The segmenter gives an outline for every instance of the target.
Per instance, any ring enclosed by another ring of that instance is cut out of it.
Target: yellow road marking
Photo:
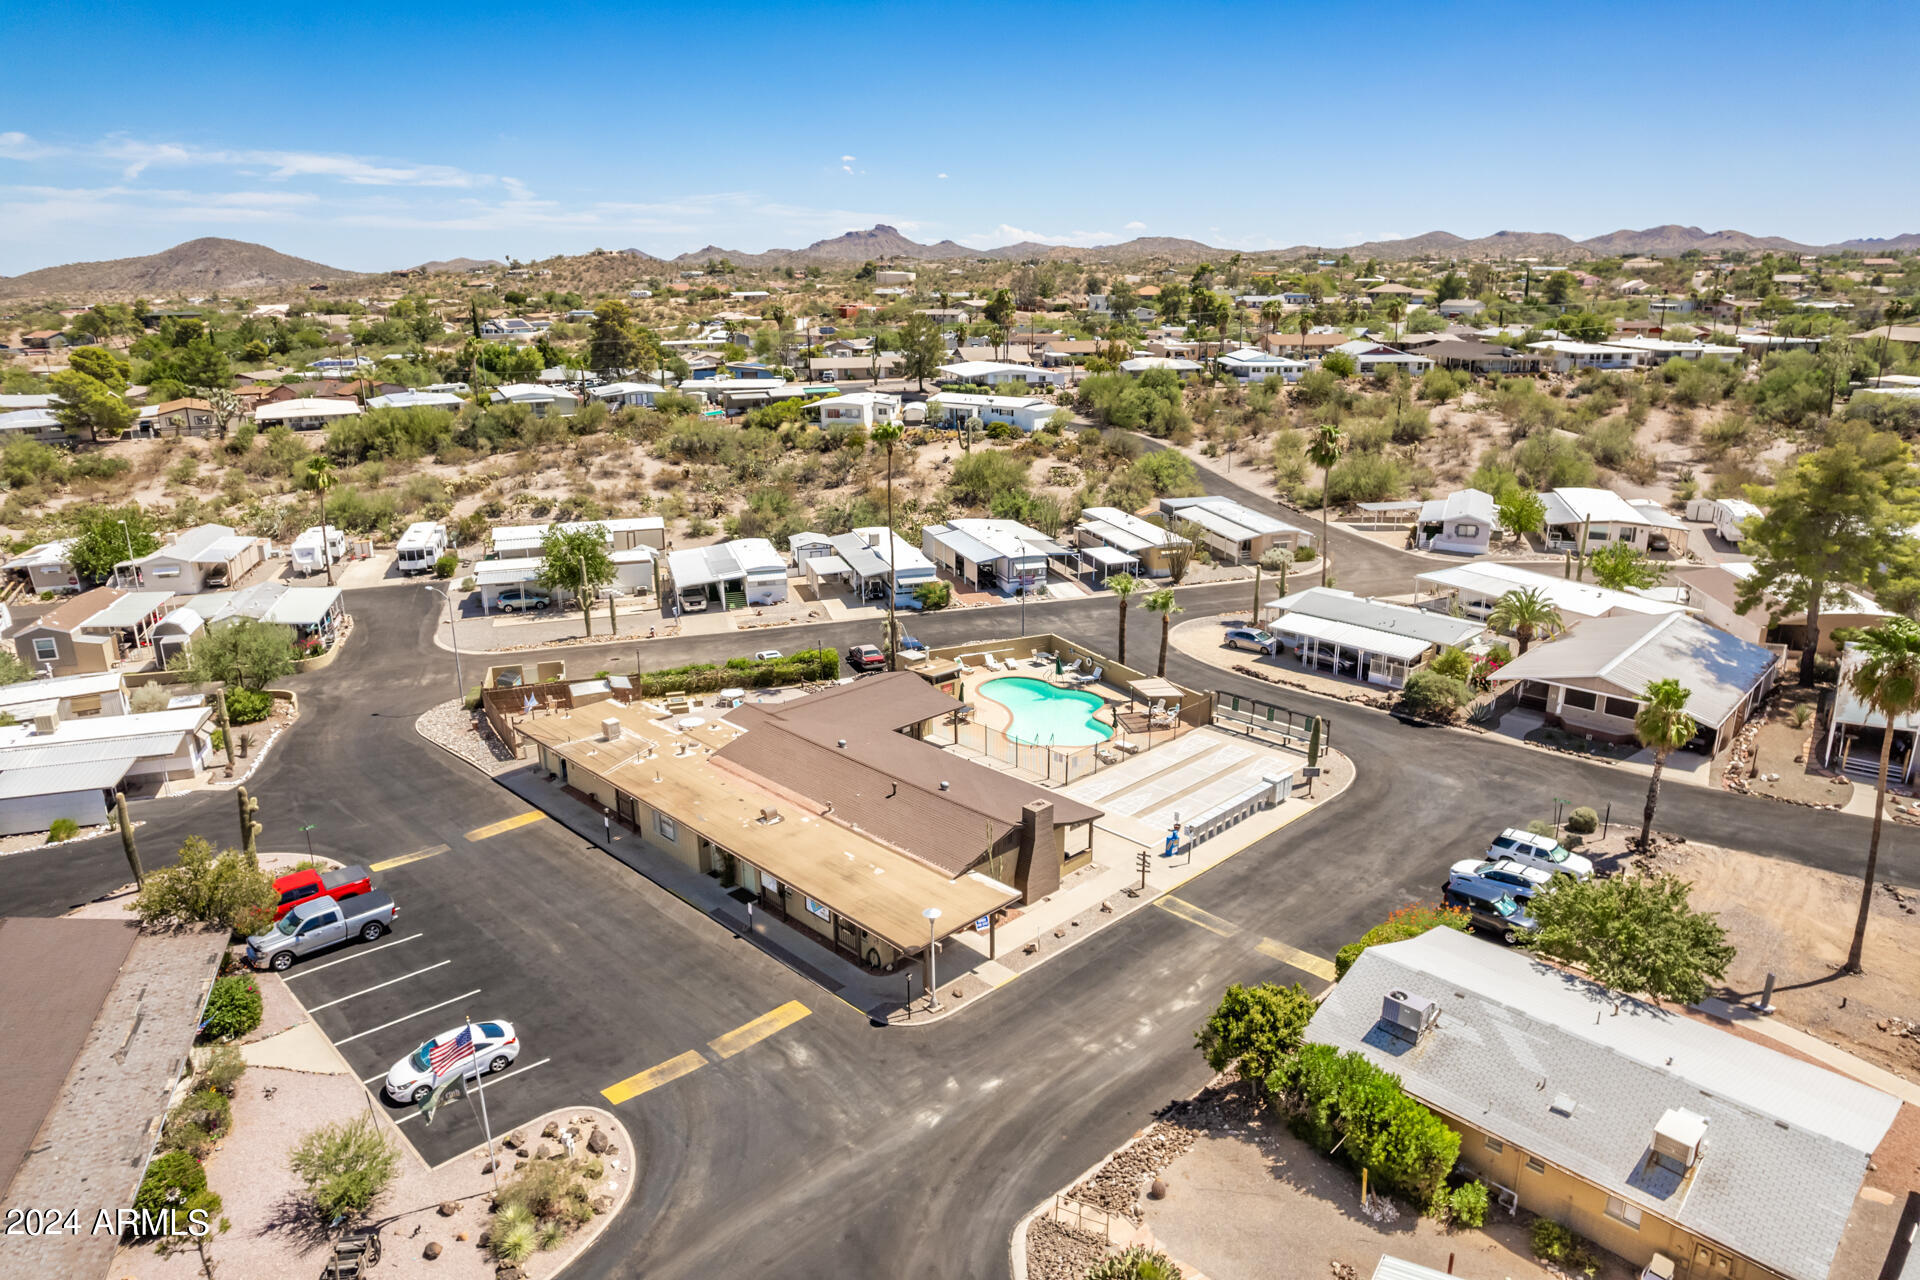
[[[1327,981],[1333,981],[1336,976],[1335,965],[1323,958],[1297,949],[1272,939],[1263,937],[1256,945],[1256,949],[1262,954],[1281,961]]]
[[[709,1048],[722,1059],[730,1057],[809,1015],[811,1010],[797,1000],[787,1003],[709,1042]]]
[[[628,1078],[602,1091],[610,1104],[617,1105],[691,1073],[706,1065],[706,1059],[697,1051],[690,1050]]]
[[[371,864],[369,870],[376,872],[385,871],[436,856],[449,851],[449,845],[440,844]]]
[[[1156,905],[1173,915],[1223,937],[1232,937],[1240,931],[1239,926],[1171,895],[1164,895],[1156,900]]]
[[[525,813],[468,831],[464,837],[470,841],[484,840],[532,823],[544,820],[547,815],[540,811],[530,811]]]

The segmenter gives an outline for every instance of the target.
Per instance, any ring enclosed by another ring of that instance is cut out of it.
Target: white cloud
[[[856,158],[852,155],[842,155],[840,158],[842,163],[845,164],[854,162]]]
[[[39,143],[23,132],[7,131],[0,133],[0,159],[29,160],[44,158],[56,154],[56,150]]]
[[[946,180],[949,176],[946,172],[941,172],[936,175],[939,180]]]
[[[118,134],[80,145],[43,144],[21,132],[0,132],[0,159],[33,160],[61,158],[118,169],[122,181],[132,182],[153,169],[225,168],[276,181],[299,179],[330,179],[351,185],[459,188],[489,185],[497,179],[448,165],[393,162],[349,154],[270,149],[223,149],[166,141],[149,141]]]
[[[1124,224],[1123,230],[1134,231],[1140,231],[1146,229],[1146,224],[1140,221],[1135,220]]]
[[[969,247],[982,249],[1026,242],[1062,246],[1085,247],[1113,243],[1121,238],[1110,232],[1077,230],[1061,234],[1053,234],[1023,229],[1007,224],[1002,224],[990,232],[956,237],[958,242]]]

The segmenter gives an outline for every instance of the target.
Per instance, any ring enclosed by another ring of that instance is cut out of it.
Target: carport
[[[1090,564],[1097,582],[1103,582],[1116,573],[1135,573],[1139,568],[1139,561],[1136,557],[1104,544],[1080,549],[1080,556]]]
[[[1290,612],[1282,614],[1269,628],[1298,655],[1304,665],[1339,676],[1398,688],[1432,644],[1418,637],[1378,631],[1355,624]]]

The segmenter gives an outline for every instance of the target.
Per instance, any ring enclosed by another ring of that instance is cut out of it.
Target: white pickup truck
[[[390,929],[399,909],[387,892],[376,890],[340,902],[330,898],[316,898],[291,909],[269,932],[247,938],[246,959],[254,968],[264,963],[279,972],[288,969],[296,958],[356,938],[372,943]]]

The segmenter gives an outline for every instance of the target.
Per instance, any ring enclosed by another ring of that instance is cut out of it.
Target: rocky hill
[[[227,296],[288,289],[357,278],[361,274],[286,255],[265,246],[221,238],[196,239],[152,255],[49,267],[0,280],[0,299],[60,298],[86,302],[218,293]]]

